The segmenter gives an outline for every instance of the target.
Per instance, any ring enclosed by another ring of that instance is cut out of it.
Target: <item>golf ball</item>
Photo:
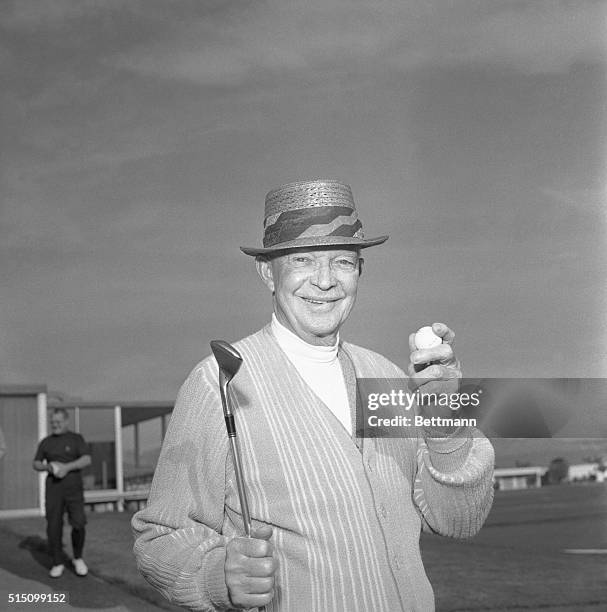
[[[424,326],[417,331],[414,339],[417,349],[424,349],[433,348],[441,344],[442,344],[442,338],[435,334],[431,326]]]

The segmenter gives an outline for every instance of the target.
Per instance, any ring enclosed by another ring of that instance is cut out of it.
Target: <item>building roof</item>
[[[533,467],[523,467],[501,468],[496,468],[494,471],[494,476],[498,477],[523,476],[530,475],[544,474],[547,470],[547,468],[539,466],[535,466]]]
[[[0,384],[0,396],[29,396],[47,392],[47,386],[42,384]]]
[[[112,409],[117,406],[121,406],[122,422],[123,426],[131,425],[140,422],[154,419],[172,412],[174,406],[174,402],[158,401],[82,401],[72,400],[70,401],[50,401],[48,405],[48,409],[59,408],[72,409],[76,408],[83,409]]]

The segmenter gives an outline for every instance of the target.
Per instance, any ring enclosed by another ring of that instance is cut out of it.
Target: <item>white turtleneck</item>
[[[279,345],[304,380],[314,392],[326,405],[351,435],[352,427],[346,386],[338,355],[339,336],[335,345],[331,346],[318,346],[307,343],[280,323],[273,312],[271,327]]]

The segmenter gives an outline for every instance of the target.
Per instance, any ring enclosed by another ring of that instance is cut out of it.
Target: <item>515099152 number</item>
[[[68,592],[53,592],[51,593],[8,593],[7,603],[65,603],[69,603]]]

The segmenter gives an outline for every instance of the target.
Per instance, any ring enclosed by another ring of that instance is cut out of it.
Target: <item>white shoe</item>
[[[51,568],[49,572],[49,576],[53,578],[57,578],[61,577],[64,571],[64,565],[62,564],[58,564],[60,565],[55,565]]]
[[[79,559],[73,559],[73,564],[75,571],[78,576],[86,576],[88,573],[88,568],[82,558],[77,558]]]

